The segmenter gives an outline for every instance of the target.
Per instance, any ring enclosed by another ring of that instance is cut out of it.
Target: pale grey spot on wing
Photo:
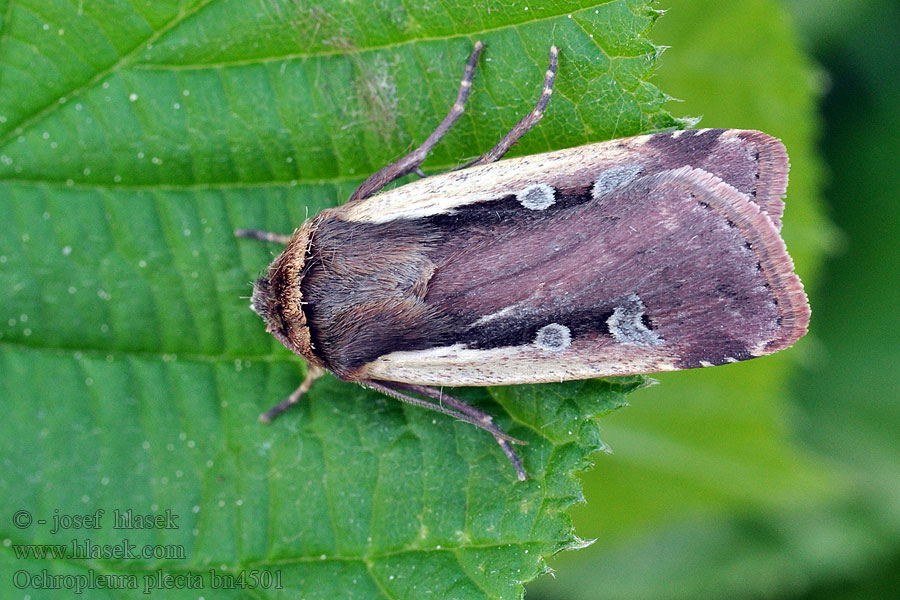
[[[646,326],[642,319],[645,315],[646,307],[637,294],[633,293],[626,297],[623,303],[615,308],[613,314],[607,320],[608,329],[617,343],[651,346],[656,346],[663,343],[662,338]]]
[[[642,169],[642,165],[626,165],[604,170],[601,172],[596,180],[592,189],[592,198],[597,199],[615,189],[626,185],[636,178]]]
[[[555,203],[555,193],[554,188],[546,184],[534,184],[520,191],[515,194],[517,199],[522,205],[522,206],[531,210],[543,210],[551,206]]]
[[[568,327],[555,323],[551,323],[538,330],[534,343],[540,348],[552,351],[559,351],[564,349],[571,344],[571,333]]]

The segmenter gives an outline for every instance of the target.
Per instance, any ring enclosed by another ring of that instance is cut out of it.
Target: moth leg
[[[348,203],[369,197],[396,179],[418,169],[430,151],[463,113],[465,103],[469,95],[476,66],[479,57],[484,47],[484,43],[477,41],[465,67],[464,74],[459,87],[457,97],[448,114],[422,145],[404,157],[369,176],[354,192],[349,198]]]
[[[512,465],[520,481],[526,481],[527,475],[523,466],[521,460],[512,448],[510,442],[527,444],[523,441],[510,438],[495,425],[490,415],[468,404],[433,387],[408,384],[400,384],[410,390],[435,399],[477,420],[476,426],[491,432]]]
[[[252,229],[237,229],[233,232],[236,237],[247,238],[270,242],[275,242],[287,245],[291,239],[291,235],[287,235]]]
[[[430,403],[419,400],[413,403],[447,414],[454,412],[466,416],[462,420],[487,431],[493,435],[515,470],[519,481],[527,480],[527,475],[520,459],[511,446],[511,442],[526,445],[527,443],[508,436],[494,424],[491,416],[484,412],[458,399],[432,387],[393,382],[389,385],[431,398],[449,406],[454,410],[448,412],[441,404]],[[393,396],[398,398],[402,395],[407,398],[412,398],[393,389]]]
[[[270,423],[273,419],[281,414],[298,402],[305,393],[309,391],[313,383],[325,373],[324,369],[320,367],[308,364],[306,376],[301,385],[284,400],[259,416],[259,420],[264,423]]]
[[[540,97],[532,111],[522,119],[488,152],[466,166],[483,165],[499,160],[519,139],[541,120],[544,111],[549,102],[552,92],[558,65],[558,50],[556,46],[551,46],[550,50],[549,65],[546,72]]]

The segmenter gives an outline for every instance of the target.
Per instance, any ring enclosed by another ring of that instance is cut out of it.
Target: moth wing
[[[720,178],[753,201],[770,219],[780,232],[784,208],[783,198],[788,185],[789,159],[783,144],[779,140],[760,131],[731,129],[725,130],[703,129],[651,135],[647,145],[661,156],[666,156],[669,164],[677,163],[679,154],[683,157],[684,163],[704,170]],[[712,136],[721,131],[713,145],[698,141]],[[691,137],[679,143],[686,136]]]
[[[541,182],[561,190],[619,185],[639,175],[646,176],[687,166],[702,169],[722,180],[757,204],[779,231],[784,207],[783,197],[788,183],[789,160],[783,144],[779,140],[759,131],[732,129],[699,129],[653,134],[596,143],[552,152],[509,159],[490,164],[421,179],[341,208],[342,218],[351,221],[385,223],[395,219],[408,219],[448,213],[460,207],[491,201],[535,182]]]
[[[439,264],[428,285],[429,297],[443,298],[440,310],[457,316],[459,342],[431,348],[388,352],[362,365],[356,377],[432,385],[480,385],[532,383],[663,371],[721,364],[768,354],[787,347],[806,332],[809,316],[808,303],[778,230],[780,211],[770,198],[780,197],[780,183],[773,184],[772,191],[752,197],[704,169],[685,166],[635,178],[616,192],[552,213],[523,227],[520,222],[507,232],[499,225],[480,236],[475,232],[464,240],[465,254]]]

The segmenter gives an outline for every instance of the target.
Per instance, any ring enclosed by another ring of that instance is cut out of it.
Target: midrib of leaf
[[[571,10],[511,23],[496,27],[477,28],[445,36],[432,36],[410,37],[392,43],[355,46],[351,48],[329,51],[288,53],[276,56],[260,57],[251,59],[189,64],[159,62],[134,64],[132,68],[142,70],[180,70],[184,71],[266,64],[294,60],[340,56],[387,50],[417,43],[465,38],[511,29],[517,29],[526,24],[531,24],[554,20],[571,13]],[[640,55],[617,54],[609,51],[598,40],[594,43],[608,58],[622,58],[635,57]],[[600,5],[618,0],[607,0],[607,2],[599,2],[593,4]],[[209,3],[217,0],[208,0]]]

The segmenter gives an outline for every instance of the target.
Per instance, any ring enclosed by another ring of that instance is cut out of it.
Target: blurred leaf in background
[[[843,233],[842,249],[830,262],[820,289],[821,349],[805,370],[792,380],[792,391],[798,405],[797,428],[800,439],[840,472],[845,482],[842,500],[821,517],[832,546],[839,548],[839,556],[830,557],[805,598],[886,598],[896,596],[900,587],[900,349],[900,227],[900,184],[896,170],[900,131],[900,3],[869,0],[813,2],[793,0],[789,4],[805,38],[829,76],[830,90],[823,107],[824,130],[821,142],[831,175],[827,193],[831,215]]]

